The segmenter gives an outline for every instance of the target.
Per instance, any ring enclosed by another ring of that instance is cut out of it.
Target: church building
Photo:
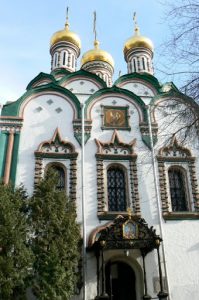
[[[53,34],[50,42],[51,70],[49,74],[41,72],[28,84],[25,92],[17,101],[3,105],[0,121],[0,173],[5,185],[11,181],[16,187],[22,183],[31,196],[35,186],[49,168],[55,168],[59,175],[58,189],[64,189],[70,200],[75,202],[77,211],[77,221],[81,224],[84,248],[82,268],[84,283],[74,296],[75,300],[111,299],[116,300],[164,299],[173,300],[199,300],[199,194],[198,183],[199,165],[199,150],[192,141],[186,140],[183,144],[178,133],[182,124],[171,118],[173,111],[169,115],[169,103],[177,103],[179,108],[194,104],[194,100],[181,93],[172,82],[161,84],[154,75],[153,63],[154,47],[150,39],[141,35],[137,22],[131,38],[124,37],[123,53],[128,72],[113,82],[114,64],[112,56],[100,48],[100,43],[95,36],[93,48],[81,55],[81,68],[77,70],[77,62],[81,53],[81,41],[78,35],[71,31],[67,17],[65,28]]]

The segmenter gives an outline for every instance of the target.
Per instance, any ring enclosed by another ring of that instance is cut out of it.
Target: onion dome
[[[99,46],[99,41],[95,40],[94,43],[94,49],[88,51],[84,54],[82,58],[81,63],[82,66],[89,62],[100,61],[107,63],[113,67],[114,67],[114,61],[112,57],[109,53],[105,51],[100,49]]]
[[[62,30],[58,31],[54,33],[51,39],[50,53],[52,58],[51,61],[51,70],[53,71],[57,69],[63,68],[69,71],[70,72],[72,72],[76,71],[77,59],[80,55],[81,41],[78,35],[75,33],[69,30],[68,15],[68,8],[67,11],[67,16],[65,26],[66,27]]]
[[[139,28],[137,25],[136,14],[135,12],[134,14],[134,18],[133,18],[135,23],[134,36],[133,36],[126,41],[123,51],[124,51],[124,57],[127,63],[127,67],[128,73],[146,73],[153,74],[153,53],[154,47],[152,41],[148,38],[140,35]]]
[[[151,50],[153,53],[154,47],[154,46],[151,40],[148,38],[140,35],[139,29],[136,25],[135,32],[135,33],[133,37],[129,38],[126,42],[124,46],[124,54],[126,54],[129,50],[137,48],[145,48]]]
[[[51,47],[57,43],[60,42],[69,42],[75,45],[79,48],[81,48],[81,41],[78,35],[75,33],[69,30],[69,24],[70,23],[66,22],[65,27],[64,29],[56,32],[53,35],[50,42],[51,46]]]

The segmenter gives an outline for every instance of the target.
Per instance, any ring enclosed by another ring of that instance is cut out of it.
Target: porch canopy
[[[162,240],[156,233],[155,229],[152,227],[149,228],[148,225],[144,219],[137,216],[133,216],[130,214],[127,216],[118,215],[114,220],[96,228],[91,232],[88,243],[88,250],[92,251],[96,251],[101,249],[105,250],[114,249],[139,249],[146,254],[154,249],[158,248]]]

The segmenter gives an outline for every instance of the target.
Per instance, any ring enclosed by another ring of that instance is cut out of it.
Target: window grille
[[[181,211],[187,211],[188,209],[186,195],[186,185],[184,175],[181,170],[172,168],[168,171],[170,190],[170,195],[171,199],[172,211],[176,211],[174,212]]]
[[[107,176],[108,194],[108,203],[109,211],[126,211],[126,193],[125,176],[124,172],[121,168],[117,167],[110,167],[107,172]]]

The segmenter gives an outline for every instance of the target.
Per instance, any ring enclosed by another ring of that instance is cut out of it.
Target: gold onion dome
[[[78,35],[75,33],[69,30],[69,24],[70,23],[66,22],[65,27],[64,29],[56,32],[53,35],[50,42],[51,46],[51,47],[57,43],[60,42],[65,42],[63,41],[69,42],[75,45],[79,48],[81,48],[81,41]]]
[[[100,49],[99,46],[99,41],[95,40],[94,43],[94,49],[87,51],[82,57],[81,61],[81,65],[83,65],[87,63],[87,62],[98,61],[102,61],[108,63],[113,67],[114,67],[114,61],[112,57],[109,53],[105,51]]]
[[[129,38],[126,42],[124,46],[124,51],[125,55],[130,49],[138,48],[143,47],[141,48],[146,48],[152,51],[153,53],[154,46],[151,40],[148,38],[140,35],[139,29],[136,25],[135,30],[135,32],[133,37]]]

